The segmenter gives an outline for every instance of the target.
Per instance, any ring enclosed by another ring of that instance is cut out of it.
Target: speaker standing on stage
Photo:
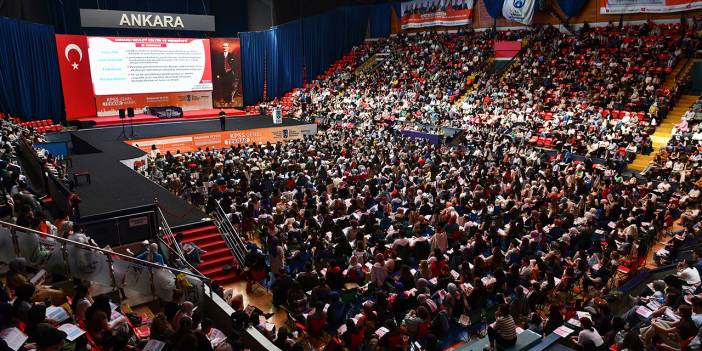
[[[220,109],[219,115],[219,119],[222,132],[223,131],[224,131],[226,127],[226,114],[224,110],[222,109]]]

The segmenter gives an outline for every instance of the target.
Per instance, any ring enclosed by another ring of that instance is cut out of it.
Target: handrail
[[[181,270],[167,266],[163,266],[155,263],[139,259],[135,257],[108,250],[95,246],[78,242],[73,240],[50,234],[41,232],[39,231],[3,221],[0,221],[0,226],[5,226],[15,230],[32,233],[44,237],[51,238],[59,242],[70,244],[78,247],[98,251],[104,254],[121,258],[148,267],[168,270],[174,273],[183,274],[197,278],[208,282],[212,280],[204,276]]]
[[[244,249],[245,245],[235,228],[228,218],[220,203],[216,201],[217,206],[214,212],[215,218],[220,222],[222,235],[230,249],[241,265],[244,261],[245,253]]]
[[[240,264],[243,264],[245,255],[243,248],[244,244],[241,240],[238,233],[227,217],[226,214],[218,203],[218,207],[214,213],[217,220],[220,224],[223,237],[233,255],[236,257]]]
[[[205,276],[191,264],[185,257],[182,250],[181,246],[177,243],[173,234],[172,230],[168,224],[163,213],[160,208],[161,207],[156,206],[157,210],[157,214],[159,222],[159,228],[164,231],[164,235],[160,235],[159,239],[163,241],[168,247],[173,249],[180,260],[191,270],[204,277]],[[164,241],[163,238],[164,236],[169,238],[168,242]],[[209,280],[209,278],[205,278]]]

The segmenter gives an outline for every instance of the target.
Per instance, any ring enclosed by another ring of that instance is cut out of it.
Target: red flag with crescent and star
[[[92,117],[96,115],[95,99],[92,84],[88,54],[88,48],[87,37],[82,35],[72,35],[56,34],[56,42],[60,73],[61,77],[64,102],[67,120],[76,119],[82,117]]]

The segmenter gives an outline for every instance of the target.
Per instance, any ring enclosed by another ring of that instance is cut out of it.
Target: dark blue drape
[[[587,0],[557,0],[560,7],[566,15],[568,17],[572,17],[578,15],[584,6]]]
[[[260,32],[239,33],[242,40],[242,61],[244,85],[244,98],[246,104],[252,104],[262,100],[262,89],[264,77],[267,83],[266,90],[268,100],[280,97],[294,88],[302,86],[303,80],[312,81],[333,63],[347,53],[355,46],[361,44],[366,37],[370,25],[373,36],[389,36],[392,4],[382,4],[382,6],[373,5],[341,7],[316,16],[306,17]],[[265,70],[261,62],[263,57],[266,57]]]
[[[501,16],[502,12],[502,9],[504,0],[483,0],[485,6],[489,15],[494,19],[496,19]]]
[[[265,76],[266,50],[268,46],[269,35],[267,31],[251,32],[240,33],[241,45],[241,53],[244,103],[247,105],[252,105],[263,99],[263,93]]]
[[[320,15],[302,18],[303,34],[303,51],[307,81],[313,80],[335,61],[351,50],[355,46],[364,41],[368,27],[370,10],[370,6],[355,6],[336,9]]]
[[[392,4],[379,4],[370,7],[370,35],[372,38],[385,37],[389,37],[391,30],[391,26]]]
[[[56,121],[60,121],[62,114],[62,97],[58,63],[56,53],[55,33],[53,27],[44,25],[0,17],[0,111],[27,119],[45,119],[50,118]]]
[[[401,6],[401,2],[396,2],[392,3],[392,6],[395,11],[396,14],[399,19],[401,19],[402,13]]]
[[[284,93],[302,85],[302,44],[301,21],[295,21],[274,27],[267,32],[269,39],[269,51],[267,63],[267,94],[269,99],[283,96]]]

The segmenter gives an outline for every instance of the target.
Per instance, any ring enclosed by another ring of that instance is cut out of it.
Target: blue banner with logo
[[[511,21],[529,25],[532,23],[533,15],[534,14],[535,0],[504,0],[502,11],[503,16],[507,19]]]

